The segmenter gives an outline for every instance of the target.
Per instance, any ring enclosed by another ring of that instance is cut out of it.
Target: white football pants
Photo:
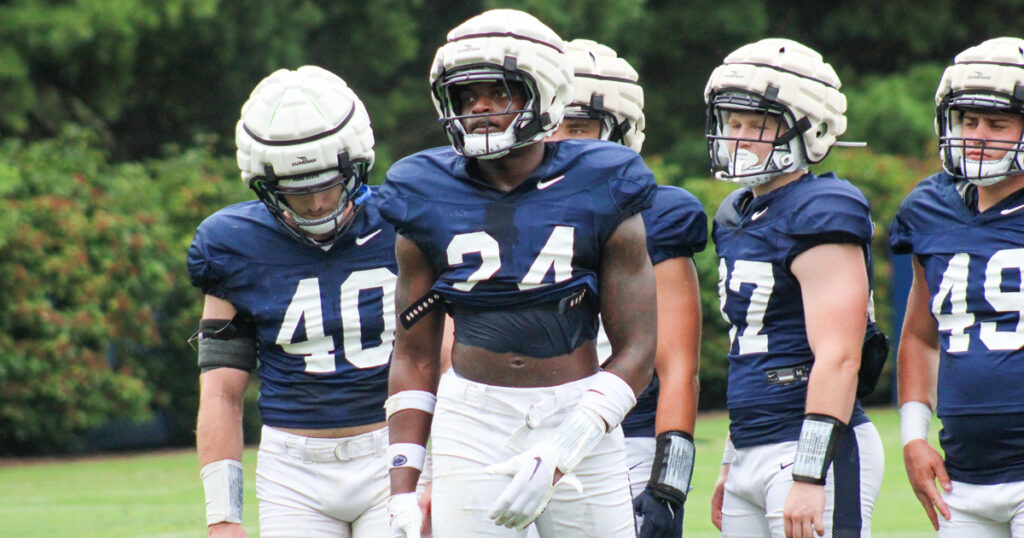
[[[506,461],[540,442],[551,438],[555,430],[577,403],[584,389],[590,382],[590,378],[554,387],[514,388],[486,385],[461,378],[450,370],[442,376],[432,429],[433,482],[432,517],[434,538],[525,537],[527,532],[497,526],[488,516],[488,510],[511,480],[511,476],[485,474],[484,467]],[[635,535],[621,427],[604,436],[576,468],[575,473],[583,485],[583,493],[564,485],[557,487],[550,503],[533,525],[541,538],[573,538],[578,537],[631,538]]]
[[[275,537],[290,538],[322,537],[349,538],[378,538],[389,535],[386,502],[389,491],[388,458],[388,432],[386,427],[361,435],[344,438],[321,439],[297,436],[264,425],[258,455],[256,487],[259,500],[260,535],[265,538]]]
[[[988,485],[979,485],[952,481],[952,491],[948,493],[940,489],[940,493],[950,510],[951,520],[947,521],[940,515],[938,519],[940,526],[938,537],[944,538],[1024,538],[1024,482],[1016,482]]]
[[[783,514],[785,502],[793,483],[792,471],[797,441],[738,449],[727,476],[722,512],[722,535],[726,538],[781,538],[785,537]],[[871,537],[871,519],[874,503],[878,496],[884,470],[884,455],[881,439],[873,424],[866,423],[847,430],[840,441],[835,457],[826,477],[826,502],[824,512],[825,536],[836,538]]]

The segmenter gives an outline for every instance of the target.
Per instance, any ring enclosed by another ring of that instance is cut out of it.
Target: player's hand
[[[223,522],[208,526],[208,537],[213,538],[247,538],[247,534],[241,523],[235,523]]]
[[[675,523],[676,518],[683,519],[683,505],[676,506],[666,499],[658,498],[652,489],[648,487],[633,501],[634,512],[637,520],[641,522],[638,538],[657,538],[670,536]]]
[[[917,439],[907,443],[903,448],[905,466],[907,474],[914,492],[924,508],[935,530],[939,529],[936,509],[948,521],[951,516],[949,509],[935,485],[936,479],[944,490],[948,492],[952,490],[952,484],[944,466],[943,459],[933,447],[924,439]]]
[[[418,504],[423,516],[423,526],[421,530],[421,533],[424,538],[432,538],[432,532],[431,508],[432,504],[432,483],[427,483],[424,489],[424,493],[419,497]]]
[[[726,463],[721,466],[720,472],[713,489],[711,500],[711,521],[720,532],[722,529],[722,510],[724,499],[724,495],[725,483],[729,472],[730,464]]]
[[[825,531],[823,520],[825,501],[825,486],[794,481],[784,506],[784,530],[787,538],[813,538],[814,535],[823,536]]]
[[[417,494],[412,492],[391,495],[388,499],[389,526],[392,538],[420,538],[420,534],[423,527],[423,514],[418,503]]]
[[[549,503],[554,491],[556,480],[558,449],[550,444],[542,443],[504,462],[488,466],[485,471],[490,474],[504,474],[512,476],[512,480],[489,509],[488,515],[498,525],[521,530],[534,521],[543,511]],[[573,474],[562,476],[558,483],[567,483],[582,492],[582,486]]]

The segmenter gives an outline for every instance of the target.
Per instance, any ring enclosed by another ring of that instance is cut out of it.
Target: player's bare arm
[[[223,460],[241,463],[244,443],[242,426],[243,410],[243,397],[248,384],[249,371],[223,367],[206,371],[200,375],[200,396],[196,435],[198,456],[200,467]],[[234,306],[222,299],[206,294],[202,319],[230,321],[237,314]],[[240,523],[221,522],[208,526],[209,536],[246,536],[245,532]]]
[[[791,267],[801,286],[808,340],[815,359],[809,382],[806,411],[810,414],[828,416],[848,425],[853,410],[862,342],[864,337],[869,294],[869,288],[863,247],[851,244],[825,244],[811,248],[795,258]],[[823,514],[825,503],[824,485],[795,481],[786,502],[784,513],[786,535],[795,538],[810,538],[815,532],[820,536],[824,534]]]
[[[643,221],[639,215],[634,215],[621,223],[606,243],[602,256],[600,280],[600,296],[601,312],[612,347],[612,356],[605,369],[614,373],[627,382],[637,395],[650,383],[653,370],[653,360],[657,344],[657,314],[654,272],[647,254]]]
[[[699,391],[698,368],[702,318],[697,274],[695,264],[691,258],[679,257],[662,261],[653,267],[656,283],[658,327],[654,367],[658,376],[660,388],[655,425],[656,433],[674,431],[694,432]]]
[[[915,255],[913,261],[913,281],[909,295],[898,354],[898,385],[904,460],[906,471],[915,495],[921,503],[934,529],[939,530],[938,513],[948,520],[951,514],[936,485],[937,478],[942,488],[950,492],[952,485],[941,456],[927,441],[928,424],[936,402],[937,373],[939,361],[939,348],[938,329],[929,309],[930,298],[923,268]]]
[[[440,366],[439,358],[444,314],[440,310],[434,310],[420,319],[408,329],[399,323],[396,329],[396,338],[389,377],[389,395],[405,391],[423,391],[431,394],[436,393]],[[428,293],[435,280],[434,271],[426,257],[415,243],[399,235],[396,240],[396,254],[399,270],[396,292],[396,311],[400,313]],[[404,409],[394,413],[389,419],[390,443],[409,443],[425,446],[430,432],[431,415],[418,409]],[[420,471],[412,468],[391,470],[391,494],[414,492]]]

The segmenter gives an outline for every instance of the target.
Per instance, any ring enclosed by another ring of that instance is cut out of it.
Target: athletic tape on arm
[[[206,517],[208,525],[225,522],[234,523],[242,523],[243,491],[243,467],[239,461],[228,459],[212,462],[202,467],[200,472],[203,484],[206,502]]]
[[[899,410],[900,417],[901,437],[901,443],[903,447],[910,442],[917,439],[922,439],[927,440],[932,414],[930,407],[924,403],[917,401],[908,401],[901,406]]]
[[[576,407],[555,432],[554,444],[559,448],[559,456],[557,466],[563,473],[569,474],[582,459],[600,440],[603,435],[617,426],[637,401],[631,387],[618,376],[610,372],[602,371],[595,375],[588,389],[582,396]]]
[[[392,395],[385,401],[384,405],[386,413],[386,420],[389,420],[392,415],[397,412],[406,409],[418,409],[432,415],[436,404],[436,396],[430,392],[415,390],[404,390],[396,393]]]

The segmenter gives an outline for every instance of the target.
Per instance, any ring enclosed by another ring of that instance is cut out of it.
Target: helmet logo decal
[[[290,166],[297,166],[311,164],[318,162],[316,158],[309,158],[305,156],[298,156],[296,161],[292,162]]]

